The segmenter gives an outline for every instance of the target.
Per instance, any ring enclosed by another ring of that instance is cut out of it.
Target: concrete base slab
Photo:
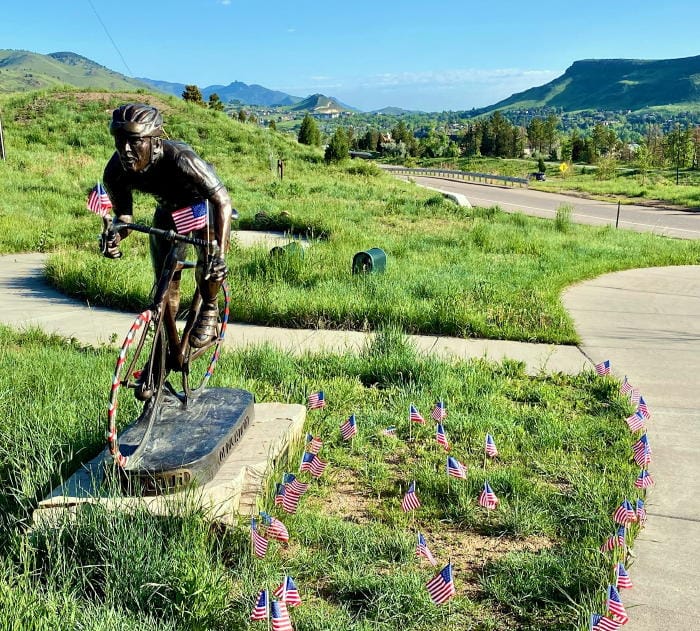
[[[264,489],[265,481],[280,460],[285,457],[290,445],[301,438],[307,409],[300,404],[256,403],[254,407],[254,420],[242,438],[231,451],[214,478],[203,486],[172,494],[148,497],[134,497],[126,496],[102,484],[102,467],[107,455],[106,451],[82,467],[41,502],[33,513],[34,524],[54,523],[59,519],[76,514],[85,504],[99,504],[111,510],[132,511],[144,508],[154,514],[161,515],[175,514],[184,507],[196,507],[204,510],[212,521],[228,524],[234,523],[238,515],[251,515],[257,512],[257,501]]]

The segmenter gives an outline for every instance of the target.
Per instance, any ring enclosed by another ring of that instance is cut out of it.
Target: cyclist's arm
[[[232,211],[231,200],[225,187],[222,186],[210,196],[208,200],[213,207],[214,233],[222,253],[224,253],[228,250],[229,238],[231,227],[231,221]]]

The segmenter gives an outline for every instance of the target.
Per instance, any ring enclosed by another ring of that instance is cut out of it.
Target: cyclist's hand
[[[114,259],[121,258],[122,253],[119,249],[118,245],[121,239],[119,234],[110,230],[106,230],[101,234],[100,243],[100,249],[103,255],[107,258]]]
[[[228,270],[226,265],[226,261],[223,257],[216,255],[212,255],[209,259],[205,280],[208,280],[218,282],[222,281],[226,278]]]

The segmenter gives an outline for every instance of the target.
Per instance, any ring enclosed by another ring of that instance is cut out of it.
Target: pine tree
[[[217,111],[224,111],[224,105],[217,93],[212,93],[209,97],[209,103],[208,108]]]
[[[337,127],[325,151],[325,159],[327,163],[335,162],[339,162],[345,159],[349,158],[349,140],[346,132],[342,127]]]
[[[184,90],[182,94],[182,98],[186,101],[192,102],[200,105],[204,105],[202,94],[200,90],[197,85],[192,84],[190,85],[186,85]]]
[[[314,119],[307,113],[302,121],[298,136],[298,143],[303,144],[317,146],[321,145],[321,139],[320,132]]]

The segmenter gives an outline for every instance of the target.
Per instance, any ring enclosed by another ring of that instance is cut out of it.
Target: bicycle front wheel
[[[146,310],[135,319],[125,338],[119,353],[115,368],[110,392],[107,423],[107,445],[111,456],[119,467],[125,468],[130,457],[121,453],[118,442],[117,413],[120,404],[125,404],[125,398],[133,396],[139,401],[143,401],[152,406],[159,402],[166,374],[166,335],[158,319],[154,320],[151,310]],[[144,436],[146,440],[150,426]]]

